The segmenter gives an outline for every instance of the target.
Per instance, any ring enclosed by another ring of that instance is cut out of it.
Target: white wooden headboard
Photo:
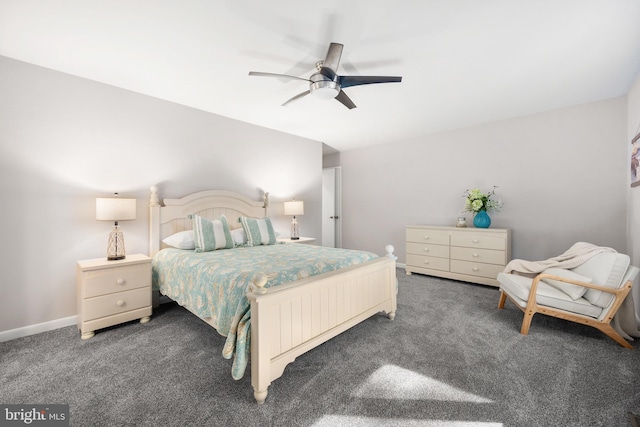
[[[225,214],[232,229],[240,227],[238,220],[239,216],[258,217],[267,216],[268,196],[262,201],[254,201],[241,194],[220,190],[210,190],[193,193],[179,199],[164,199],[162,205],[159,199],[157,186],[151,187],[150,208],[150,256],[155,255],[163,246],[162,239],[180,231],[192,229],[191,220],[186,217],[190,214],[196,214],[205,218],[214,220]]]

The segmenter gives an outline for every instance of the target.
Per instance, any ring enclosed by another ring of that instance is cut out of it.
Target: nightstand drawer
[[[446,231],[429,229],[413,228],[406,228],[406,240],[409,242],[418,242],[439,245],[449,245],[449,233]]]
[[[129,311],[144,307],[151,306],[151,290],[150,285],[142,288],[85,299],[83,302],[84,306],[84,321],[100,318]]]
[[[436,257],[424,256],[412,254],[407,254],[407,265],[421,268],[438,270],[445,271],[449,271],[449,258],[440,258]]]
[[[127,265],[111,268],[86,271],[82,273],[84,282],[84,297],[87,298],[144,287],[148,287],[152,284],[149,281],[151,273],[151,267],[150,263],[145,263],[141,264]]]
[[[485,234],[462,232],[453,232],[451,236],[451,246],[459,246],[476,248],[500,250],[506,250],[506,242],[504,237],[500,236],[499,237]]]
[[[451,272],[468,275],[496,279],[499,272],[504,271],[504,265],[486,264],[455,260],[451,260]]]
[[[406,252],[412,254],[430,256],[442,258],[449,258],[449,246],[439,245],[425,244],[413,242],[406,242]]]
[[[480,249],[461,247],[451,247],[451,257],[452,259],[468,261],[480,263],[498,264],[504,266],[506,263],[506,255],[505,251],[484,249]]]

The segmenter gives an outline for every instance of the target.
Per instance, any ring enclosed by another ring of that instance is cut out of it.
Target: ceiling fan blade
[[[295,76],[273,73],[261,72],[251,71],[250,73],[249,71],[249,76],[255,76],[270,77],[285,78],[301,80],[303,81],[310,82],[310,80],[308,79],[303,78]]]
[[[403,77],[381,76],[339,76],[339,83],[342,88],[360,85],[384,83],[401,82]]]
[[[334,98],[350,109],[356,108],[356,106],[351,99],[347,96],[345,92],[341,90],[337,96]]]
[[[332,80],[336,77],[339,64],[343,48],[342,44],[331,42],[325,58],[323,62],[323,65],[320,70],[320,73]]]
[[[309,94],[310,94],[310,90],[307,90],[291,98],[284,103],[283,102],[282,106],[286,106],[286,105],[303,97]]]

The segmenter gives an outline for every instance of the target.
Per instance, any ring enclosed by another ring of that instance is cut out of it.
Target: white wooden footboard
[[[251,304],[251,372],[254,395],[258,403],[264,403],[269,385],[283,374],[286,365],[294,361],[296,357],[306,352],[379,312],[385,312],[392,321],[395,316],[397,284],[396,279],[395,258],[390,254],[366,263],[271,288],[262,288],[267,279],[258,277],[253,281],[256,285],[254,291],[247,294]]]

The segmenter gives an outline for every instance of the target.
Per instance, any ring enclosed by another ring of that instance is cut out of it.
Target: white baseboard
[[[36,334],[53,330],[77,324],[77,316],[73,315],[68,317],[23,327],[0,332],[0,342],[7,341]]]
[[[397,263],[396,261],[396,267],[399,268],[406,268],[406,264],[402,263]]]

